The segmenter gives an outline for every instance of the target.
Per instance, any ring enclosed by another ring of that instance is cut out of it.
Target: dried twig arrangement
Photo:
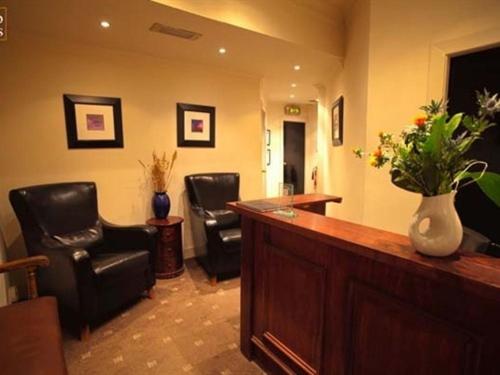
[[[144,164],[140,159],[139,162],[150,175],[153,186],[155,192],[166,192],[170,183],[172,175],[172,171],[175,161],[177,157],[177,151],[174,151],[172,155],[170,160],[167,160],[165,151],[160,159],[154,151],[152,155],[153,163],[149,165]]]

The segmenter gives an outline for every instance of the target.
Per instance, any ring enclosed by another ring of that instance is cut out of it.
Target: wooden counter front
[[[255,359],[273,373],[369,375],[373,374],[408,375],[500,374],[500,363],[497,359],[500,346],[500,260],[473,253],[462,252],[449,258],[439,259],[421,256],[412,249],[407,237],[299,210],[297,218],[287,219],[272,213],[259,213],[230,202],[228,208],[242,214],[241,327],[241,350],[248,359]]]

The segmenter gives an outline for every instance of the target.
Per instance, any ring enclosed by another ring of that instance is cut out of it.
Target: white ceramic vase
[[[442,257],[450,255],[456,251],[462,242],[463,230],[461,222],[454,205],[456,190],[449,193],[430,197],[423,197],[419,207],[413,216],[409,230],[409,237],[414,248],[419,252],[426,255],[438,257]],[[427,219],[429,223],[421,223]]]

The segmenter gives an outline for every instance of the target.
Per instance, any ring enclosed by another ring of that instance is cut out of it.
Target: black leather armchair
[[[50,266],[38,272],[40,294],[56,296],[63,321],[78,325],[83,339],[89,332],[89,324],[97,321],[146,291],[150,297],[155,281],[154,269],[156,248],[155,243],[156,228],[144,225],[123,227],[111,224],[103,220],[98,214],[96,185],[92,181],[43,185],[21,188],[10,191],[10,200],[21,226],[29,256],[44,255],[50,259]]]
[[[197,259],[209,275],[212,285],[214,285],[220,277],[239,275],[240,269],[241,241],[240,216],[224,207],[226,202],[239,200],[239,173],[210,173],[208,174],[193,174],[185,177],[185,183],[188,196],[191,207],[193,227],[196,231],[196,221],[201,221],[206,240],[206,246],[195,246]]]

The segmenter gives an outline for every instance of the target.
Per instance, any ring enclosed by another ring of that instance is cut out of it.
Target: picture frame
[[[343,96],[341,96],[333,103],[331,112],[332,130],[332,146],[341,146],[343,143],[343,124],[344,104],[344,100]]]
[[[270,129],[266,129],[266,145],[269,146],[270,146],[271,142],[271,131]]]
[[[215,148],[216,122],[216,111],[215,107],[182,103],[177,103],[177,147],[202,147]]]
[[[90,96],[82,95],[64,94],[63,98],[68,149],[105,148],[124,148],[122,123],[121,102],[120,98]]]
[[[266,151],[266,166],[270,166],[271,164],[271,151],[272,150],[268,149]]]

